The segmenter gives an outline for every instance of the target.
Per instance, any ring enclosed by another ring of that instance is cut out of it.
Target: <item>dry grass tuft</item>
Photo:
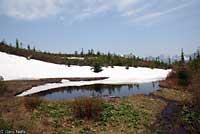
[[[84,97],[80,97],[82,98],[75,99],[75,100],[72,105],[72,107],[73,113],[75,118],[87,119],[91,119],[95,120],[99,119],[100,115],[103,110],[103,100],[99,98],[94,98]]]
[[[38,107],[42,102],[42,100],[40,98],[36,97],[25,97],[24,100],[24,105],[27,110],[32,111]]]

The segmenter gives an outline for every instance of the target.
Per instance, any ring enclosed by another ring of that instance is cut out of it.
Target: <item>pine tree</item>
[[[168,60],[168,64],[171,65],[171,58],[169,56]]]
[[[197,58],[200,58],[200,51],[198,49],[197,54]]]
[[[33,48],[34,53],[36,50],[35,45]]]
[[[95,54],[94,53],[94,50],[92,48],[91,50],[91,55]]]
[[[190,61],[192,61],[192,57],[190,55],[189,60]]]
[[[30,50],[30,45],[29,46],[28,44],[27,49]]]
[[[183,49],[182,47],[181,54],[181,62],[184,63],[185,62]]]
[[[77,55],[78,55],[78,51],[75,51],[74,54]]]
[[[16,41],[16,48],[19,48],[19,42],[17,38]]]
[[[20,44],[20,48],[24,47],[23,46],[22,41]]]
[[[84,52],[83,48],[82,47],[81,54],[83,57]]]
[[[103,71],[101,65],[99,63],[95,63],[93,67],[92,66],[91,70],[92,68],[95,73],[99,73],[99,72]]]
[[[97,55],[100,56],[101,55],[100,51],[97,51]]]

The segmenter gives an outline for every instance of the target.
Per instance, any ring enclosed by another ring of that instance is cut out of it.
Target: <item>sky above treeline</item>
[[[53,52],[72,53],[77,50],[79,51],[83,48],[86,53],[88,49],[92,49],[104,52],[111,52],[121,54],[133,53],[139,56],[157,56],[161,54],[173,56],[180,53],[182,47],[186,53],[193,53],[200,45],[200,0],[0,0],[0,40],[6,39],[5,40],[14,44],[17,37],[22,42],[25,48],[29,43],[32,47],[34,46],[38,49]]]

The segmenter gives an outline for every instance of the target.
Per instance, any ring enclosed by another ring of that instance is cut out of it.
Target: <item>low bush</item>
[[[102,111],[103,111],[103,100],[99,98],[94,98],[83,97],[79,98],[75,99],[75,100],[72,105],[72,110],[75,118],[87,119],[98,120]]]
[[[38,107],[42,102],[42,100],[40,98],[36,97],[25,97],[24,101],[24,105],[26,109],[32,111]]]
[[[199,112],[193,110],[193,108],[189,106],[183,106],[181,112],[181,120],[183,125],[184,123],[185,127],[186,127],[191,131],[189,132],[193,134],[194,132],[195,134],[198,133],[199,133],[200,120],[200,116]]]
[[[177,75],[179,80],[178,83],[179,85],[184,86],[188,86],[189,84],[189,72],[185,69],[181,69],[177,71]]]
[[[122,103],[116,107],[114,105],[110,104],[105,104],[104,107],[104,111],[102,113],[101,117],[101,121],[105,123],[108,122],[114,125],[115,124],[125,124],[129,127],[133,127],[136,128],[139,126],[140,120],[142,123],[140,116],[148,120],[147,114],[144,111],[142,116],[142,111],[141,113],[134,108],[133,105],[125,103]]]

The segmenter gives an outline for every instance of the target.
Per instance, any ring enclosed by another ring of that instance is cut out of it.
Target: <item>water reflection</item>
[[[83,96],[115,96],[120,97],[129,96],[135,94],[148,94],[154,91],[159,89],[158,82],[154,82],[152,83],[135,84],[131,85],[112,85],[96,84],[87,86],[73,87],[65,87],[57,89],[54,89],[42,92],[35,95],[35,96],[39,96],[39,97],[51,100],[58,100],[75,98]]]

